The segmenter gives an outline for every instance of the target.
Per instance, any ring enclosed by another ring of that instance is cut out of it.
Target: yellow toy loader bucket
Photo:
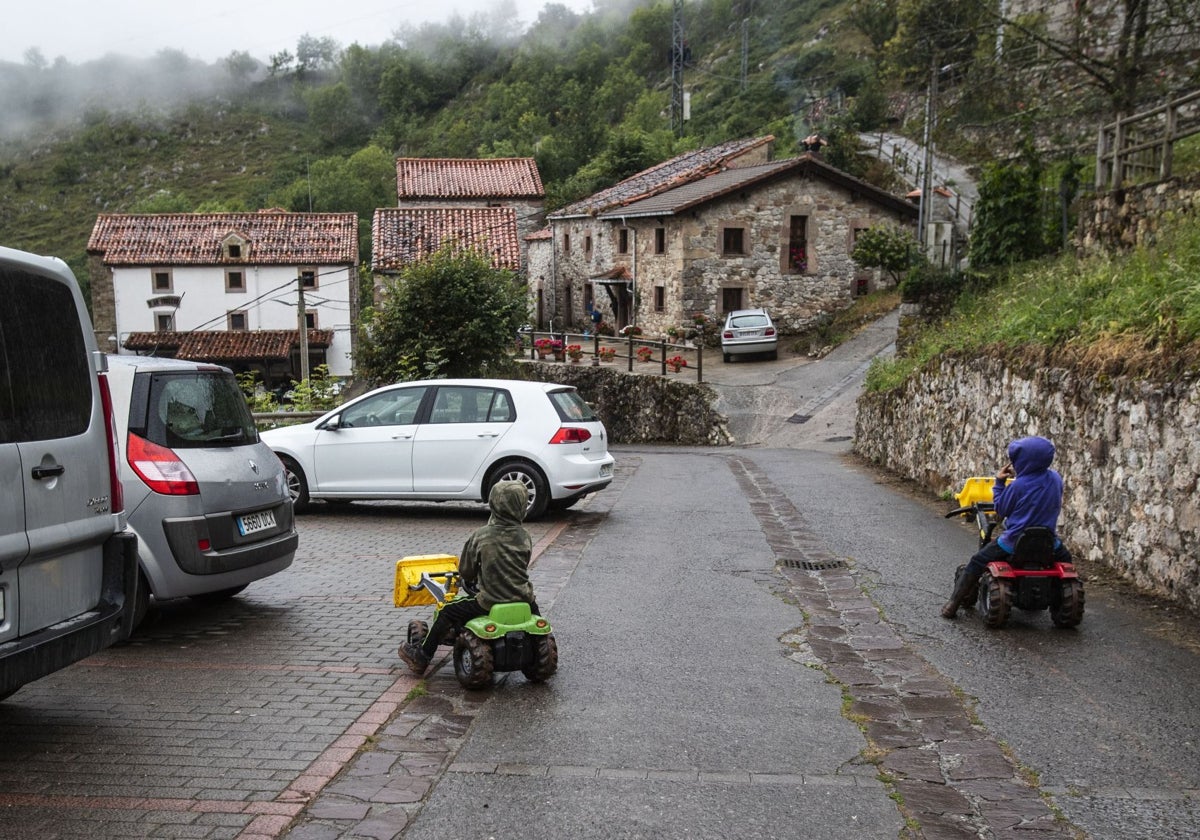
[[[969,477],[965,482],[962,489],[956,496],[959,507],[969,507],[977,503],[993,503],[993,486],[995,479],[991,477]]]
[[[432,605],[436,603],[432,593],[420,584],[423,573],[435,578],[448,572],[457,570],[458,557],[454,555],[440,554],[404,557],[396,563],[394,590],[394,606],[405,607]],[[447,596],[453,595],[456,586],[448,589]],[[445,585],[445,579],[438,582]]]

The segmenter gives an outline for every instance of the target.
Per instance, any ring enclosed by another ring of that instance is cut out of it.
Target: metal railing
[[[623,364],[628,372],[655,373],[665,376],[669,373],[695,374],[697,383],[703,381],[704,350],[701,344],[653,340],[639,335],[611,336],[583,333],[526,331],[521,333],[523,353],[527,353],[531,361],[570,362],[598,366],[602,364]],[[573,352],[569,349],[573,346],[579,349]]]

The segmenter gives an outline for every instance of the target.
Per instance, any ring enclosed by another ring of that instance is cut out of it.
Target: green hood
[[[489,494],[489,504],[491,511],[489,525],[504,525],[508,526],[521,524],[524,519],[528,504],[528,498],[526,488],[522,483],[515,481],[502,481],[494,485]]]

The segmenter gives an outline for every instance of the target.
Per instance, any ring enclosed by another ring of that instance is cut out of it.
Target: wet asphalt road
[[[1046,614],[1016,614],[1006,630],[989,632],[974,616],[947,623],[937,615],[954,569],[975,547],[971,529],[940,517],[947,504],[908,490],[848,454],[857,371],[889,342],[882,330],[822,360],[733,365],[712,372],[745,446],[724,449],[620,448],[617,482],[576,509],[530,526],[538,545],[534,583],[560,643],[561,671],[541,687],[514,673],[481,694],[461,691],[447,663],[418,682],[394,655],[404,622],[428,611],[390,606],[392,569],[397,556],[456,550],[483,513],[468,505],[354,505],[301,517],[301,552],[294,567],[223,605],[167,604],[135,640],[25,688],[0,707],[0,838],[498,838],[788,838],[997,837],[1188,838],[1200,836],[1200,775],[1194,699],[1200,686],[1200,636],[1195,617],[1141,597],[1091,571],[1086,619],[1077,631],[1054,630]]]

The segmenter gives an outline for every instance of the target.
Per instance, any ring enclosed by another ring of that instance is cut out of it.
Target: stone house
[[[87,244],[95,326],[98,344],[111,352],[166,356],[219,363],[238,371],[258,371],[266,385],[277,385],[301,378],[303,337],[299,329],[302,316],[306,327],[309,370],[323,362],[335,376],[350,376],[359,302],[357,290],[358,224],[354,213],[292,213],[277,209],[246,213],[146,214],[100,214]]]
[[[637,325],[649,334],[662,334],[672,327],[687,325],[698,312],[717,320],[733,309],[763,306],[770,311],[783,332],[797,332],[814,325],[823,314],[847,307],[855,294],[865,293],[882,281],[876,272],[864,272],[849,259],[858,232],[879,224],[912,225],[919,211],[912,203],[843,173],[812,153],[780,161],[771,161],[769,137],[714,147],[700,166],[676,158],[549,217],[551,237],[531,250],[530,291],[540,303],[551,297],[556,326],[582,328],[593,303],[613,326]]]
[[[398,158],[396,162],[398,207],[409,209],[434,208],[510,208],[514,214],[520,251],[519,271],[524,272],[526,267],[525,237],[543,227],[545,220],[545,192],[535,160],[531,158],[467,159],[430,158]]]

